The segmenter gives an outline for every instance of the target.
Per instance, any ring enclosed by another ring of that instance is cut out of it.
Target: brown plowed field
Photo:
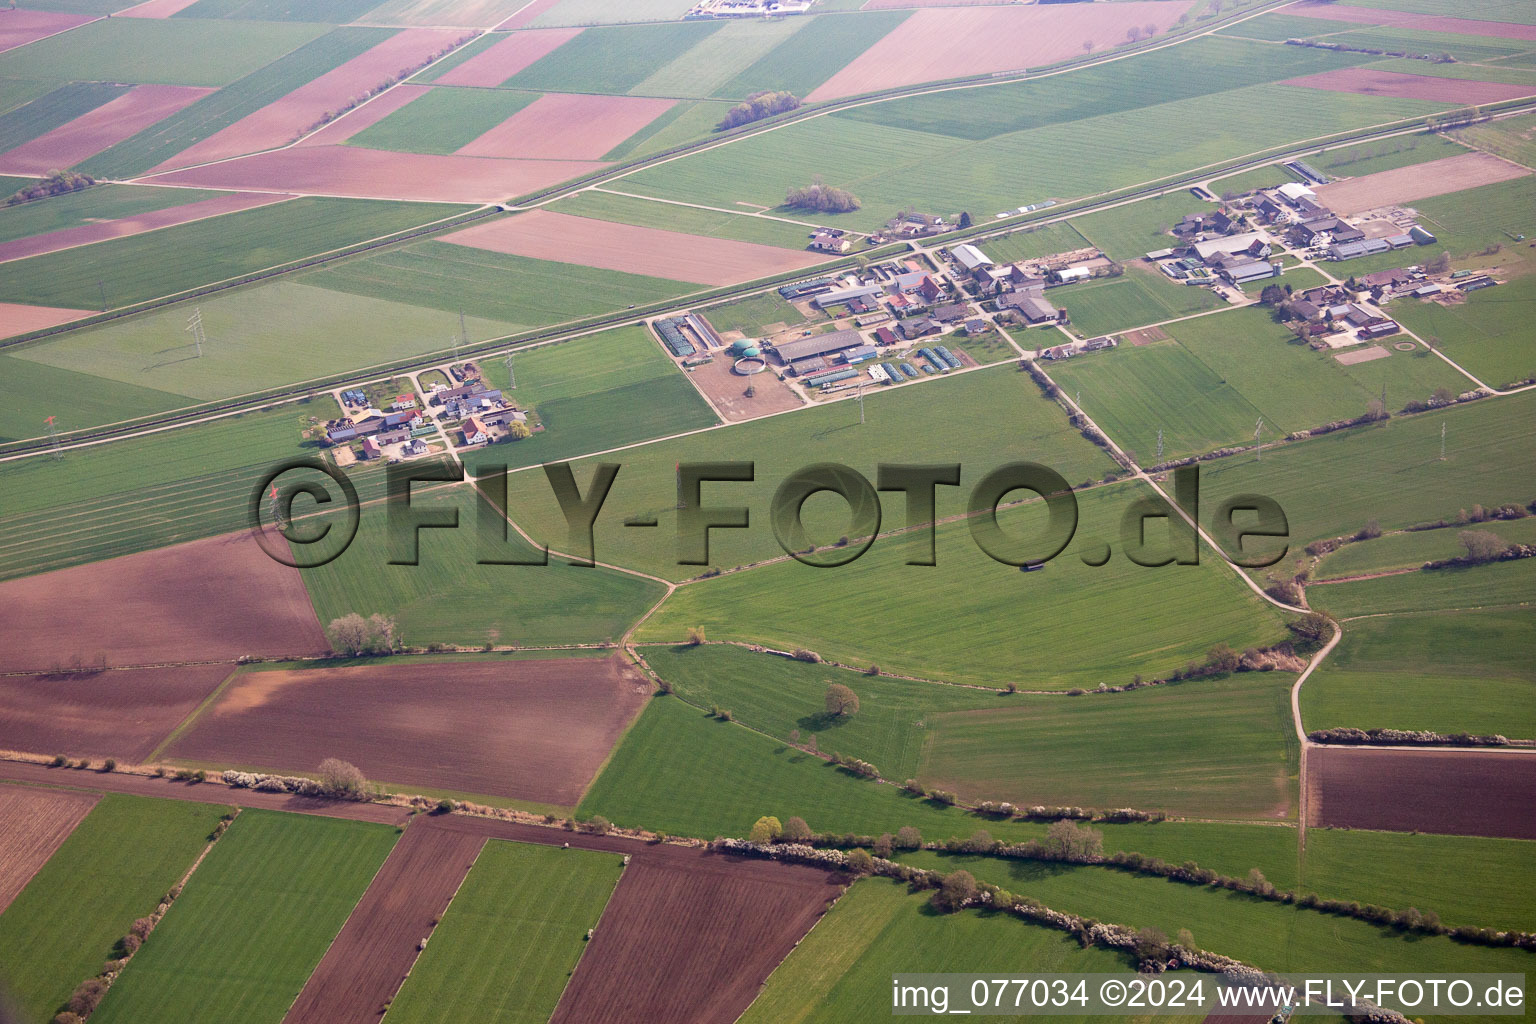
[[[96,794],[42,790],[12,786],[0,786],[0,914],[5,910],[96,803],[99,798]]]
[[[49,12],[12,9],[0,12],[0,51],[4,51],[94,20],[92,16]]]
[[[300,144],[304,146],[332,145],[341,143],[371,126],[430,91],[430,87],[400,83],[305,138]]]
[[[814,265],[827,258],[818,254],[753,243],[731,241],[536,210],[509,218],[501,218],[444,236],[441,240],[503,253],[715,286],[722,286]]]
[[[271,560],[247,533],[241,532],[0,583],[0,609],[4,609],[4,644],[0,646],[0,671],[46,671],[79,657],[92,664],[104,656],[109,665],[149,665],[189,661],[233,660],[243,655],[313,655],[330,650],[298,571]]]
[[[1475,152],[1362,176],[1357,178],[1317,187],[1318,199],[1332,209],[1346,215],[1387,205],[1404,203],[1524,176],[1530,171],[1487,154]]]
[[[223,188],[289,191],[351,197],[471,203],[493,202],[562,182],[608,166],[598,162],[541,160],[527,161],[399,153],[348,146],[301,146],[207,166],[157,175],[152,181]]]
[[[66,788],[96,793],[121,793],[164,799],[315,815],[402,826],[410,819],[409,808],[382,804],[328,800],[226,787],[220,784],[179,782],[166,778],[51,767],[30,763],[0,760],[0,780],[36,786]]]
[[[650,692],[650,685],[628,662],[614,657],[483,661],[249,673],[236,680],[166,752],[168,757],[199,763],[293,771],[313,770],[325,757],[338,757],[356,764],[369,778],[406,788],[410,786],[498,796],[564,806],[574,805]]]
[[[278,193],[235,193],[193,203],[114,220],[96,222],[0,244],[0,262],[24,258],[114,238],[123,237],[219,215],[272,204],[294,197]]]
[[[799,396],[773,373],[767,371],[748,377],[737,375],[731,368],[734,360],[724,352],[717,352],[714,362],[690,369],[689,378],[726,421],[737,422],[798,408],[803,404]],[[745,397],[747,386],[755,388],[753,398]]]
[[[197,0],[147,0],[145,2],[115,14],[114,17],[128,17],[158,19],[168,18],[199,1]]]
[[[159,669],[109,670],[90,674],[9,676],[0,677],[0,749],[46,754],[118,758],[126,762],[142,762],[231,672],[229,665],[206,665]]]
[[[523,7],[510,17],[496,26],[496,30],[512,30],[521,28],[528,24],[549,9],[557,5],[561,0],[530,0]]]
[[[1160,34],[1191,6],[1190,0],[1130,0],[1114,3],[920,9],[807,96],[807,103],[959,76],[1025,69],[1084,54],[1084,40],[1092,40],[1099,51],[1124,42],[1128,29],[1153,24]]]
[[[845,878],[810,867],[697,855],[690,860],[635,857],[626,869],[551,1019],[551,1024],[630,1024],[637,1021],[665,1021],[675,1024],[731,1024],[746,1010],[766,980],[837,895]]]
[[[1385,25],[1427,31],[1530,41],[1536,40],[1536,25],[1466,19],[1444,16],[1423,15],[1377,8],[1366,8],[1330,3],[1302,3],[1286,8],[1285,13],[1299,16],[1360,24]]]
[[[9,173],[42,175],[53,169],[75,165],[173,114],[215,90],[209,88],[157,85],[139,85],[95,109],[0,156],[0,167]]]
[[[1536,839],[1536,754],[1505,752],[1385,749],[1314,746],[1308,753],[1309,825],[1412,832]]]
[[[439,85],[481,87],[496,87],[579,34],[581,28],[559,28],[516,32],[442,75],[436,81]]]
[[[1355,94],[1423,100],[1452,104],[1484,104],[1536,94],[1536,87],[1475,80],[1408,74],[1358,67],[1334,70],[1285,80],[1279,84]]]
[[[160,171],[228,158],[287,145],[325,115],[340,108],[404,70],[411,69],[455,41],[462,33],[450,30],[406,29],[336,68],[187,149],[153,170]]]
[[[597,160],[675,105],[674,99],[548,93],[458,150],[455,155],[500,158]]]
[[[7,303],[0,303],[0,337],[8,337],[53,326],[93,315],[92,311]]]
[[[395,995],[418,955],[418,942],[430,935],[435,921],[443,914],[486,841],[483,836],[424,827],[418,818],[399,840],[284,1018],[284,1024],[375,1024],[385,1003]]]

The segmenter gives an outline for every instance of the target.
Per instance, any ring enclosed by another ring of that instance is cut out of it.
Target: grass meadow
[[[844,402],[721,428],[706,434],[657,443],[623,453],[622,467],[595,530],[600,559],[677,579],[697,576],[705,567],[678,565],[676,467],[679,462],[713,462],[725,457],[755,463],[755,483],[704,484],[705,503],[750,506],[754,525],[748,530],[713,530],[710,540],[711,564],[720,568],[744,565],[783,555],[766,518],[772,494],[786,477],[810,464],[829,461],[850,465],[874,482],[878,463],[971,462],[962,472],[963,488],[938,488],[938,515],[944,516],[963,511],[966,488],[1009,458],[1031,459],[1053,467],[1071,482],[1098,478],[1113,468],[1111,461],[1070,429],[1059,407],[1045,399],[1027,376],[1008,367],[971,372],[865,396],[863,426],[855,403]],[[566,524],[541,473],[516,474],[509,483],[514,518],[535,537],[563,540]],[[818,496],[806,504],[804,519],[812,537],[829,544],[849,529],[845,504],[832,496]],[[655,515],[660,527],[644,531],[622,527],[623,518],[638,514]],[[905,522],[901,498],[889,505],[884,529],[899,529]],[[587,480],[591,467],[582,463],[576,469],[578,480]]]
[[[1271,644],[1284,637],[1279,617],[1244,588],[1228,569],[1207,555],[1200,565],[1150,569],[1131,564],[1121,551],[1118,527],[1123,511],[1144,493],[1139,486],[1116,485],[1079,494],[1078,541],[1042,571],[1029,574],[993,561],[973,543],[967,522],[948,523],[937,528],[937,567],[906,566],[915,538],[882,540],[858,561],[833,569],[815,569],[790,560],[681,587],[639,630],[639,640],[681,641],[690,627],[703,627],[710,639],[810,648],[828,659],[857,666],[877,664],[886,671],[998,687],[1014,682],[1024,689],[1063,690],[1126,683],[1139,673],[1150,677],[1174,671],[1222,641],[1237,649]],[[1000,526],[1014,537],[1041,536],[1043,508],[1026,506],[1000,514]],[[1108,564],[1093,570],[1078,560],[1106,540],[1117,549]],[[1160,528],[1154,523],[1147,531],[1152,550],[1159,550]]]
[[[1447,559],[1466,553],[1459,537],[1464,530],[1490,532],[1510,543],[1536,543],[1536,517],[1515,520],[1469,523],[1464,526],[1390,534],[1367,541],[1348,544],[1323,557],[1312,575],[1314,580],[1337,579],[1400,569],[1417,569],[1427,561]]]
[[[81,981],[95,974],[136,919],[149,914],[200,855],[225,806],[107,794],[98,803],[0,917],[0,959],[6,964],[5,979],[9,993],[31,1020],[50,1020]]]
[[[1169,230],[1186,215],[1208,211],[1211,204],[1195,197],[1185,189],[1177,192],[1074,218],[1071,222],[1079,233],[1114,259],[1125,261],[1141,258],[1148,252],[1171,247],[1176,240]]]
[[[1053,293],[1052,301],[1067,309],[1074,333],[1089,338],[1223,308],[1226,303],[1208,289],[1172,283],[1160,275],[1132,268],[1122,276],[1073,286]]]
[[[1075,228],[1072,222],[1055,222],[1024,229],[980,242],[979,246],[998,264],[1010,263],[1035,258],[1040,258],[1085,247],[1089,242]]]
[[[163,1024],[217,1020],[277,1021],[291,1005],[396,841],[398,828],[317,816],[245,809],[209,853],[170,910],[92,1016],[101,1024],[154,1020]]]
[[[1536,300],[1536,276],[1525,274],[1498,287],[1470,293],[1464,302],[1451,307],[1409,298],[1391,304],[1391,313],[1418,336],[1439,338],[1444,352],[1484,382],[1496,388],[1536,377],[1536,356],[1530,343],[1528,311]]]
[[[1308,680],[1301,693],[1302,718],[1308,730],[1342,727],[1423,730],[1445,733],[1502,734],[1513,738],[1536,739],[1536,641],[1532,640],[1528,610],[1507,609],[1380,616],[1346,622],[1343,642]]]
[[[1482,150],[1527,166],[1536,166],[1536,134],[1532,134],[1536,126],[1536,116],[1528,114],[1484,124],[1467,126],[1453,132],[1454,137]]]
[[[595,927],[624,867],[622,858],[615,854],[492,840],[486,844],[388,1011],[389,1024],[428,1024],[452,1018],[493,1020],[505,1024],[538,1024],[549,1019],[583,951],[587,930]]]
[[[764,294],[704,308],[700,311],[719,332],[740,331],[751,338],[767,333],[770,325],[793,325],[805,322],[804,314],[773,291]]]
[[[0,374],[16,392],[0,411],[0,443],[46,435],[45,417],[63,415],[73,428],[94,426],[134,418],[191,404],[193,400],[187,396],[33,362],[7,355],[0,355]]]
[[[0,291],[0,300],[83,309],[114,308],[184,291],[202,285],[246,274],[451,216],[463,208],[440,204],[418,204],[322,197],[304,197],[255,209],[221,215],[155,231],[105,241],[8,263]]]
[[[1311,590],[1308,603],[1337,617],[1348,617],[1386,613],[1467,609],[1516,605],[1527,606],[1536,596],[1536,562],[1527,559],[1473,567],[1425,571],[1333,584]]]

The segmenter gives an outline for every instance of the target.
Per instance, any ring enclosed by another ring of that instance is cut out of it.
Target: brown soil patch
[[[1530,95],[1536,92],[1531,86],[1400,73],[1353,66],[1285,80],[1279,84],[1355,94],[1423,100],[1442,103],[1475,104],[1490,103]]]
[[[406,829],[284,1018],[284,1024],[375,1024],[385,1003],[394,996],[419,954],[418,945],[429,934],[453,897],[486,841],[483,836],[426,827],[419,821]]]
[[[1403,203],[1521,177],[1532,172],[1486,154],[1474,152],[1396,169],[1383,171],[1344,181],[1317,187],[1318,200],[1338,212],[1348,214],[1381,206]]]
[[[0,790],[0,912],[4,911],[92,808],[100,797],[94,794],[40,790],[4,785]]]
[[[1536,804],[1536,755],[1501,752],[1314,747],[1308,752],[1309,824],[1393,831],[1414,831],[1443,834],[1536,839],[1536,818],[1530,811]]]
[[[237,193],[121,219],[96,222],[0,244],[0,262],[24,258],[114,238],[123,237],[219,215],[273,204],[294,197],[278,193]]]
[[[1127,342],[1133,346],[1138,347],[1145,346],[1157,341],[1167,340],[1168,336],[1160,327],[1149,327],[1127,332],[1124,336]]]
[[[1119,3],[920,9],[806,97],[811,102],[954,77],[1024,69],[1082,55],[1084,40],[1092,40],[1099,51],[1125,42],[1128,29],[1153,24],[1161,34],[1192,5],[1186,0],[1129,0]]]
[[[675,105],[674,99],[547,93],[457,151],[457,155],[501,158],[597,160]]]
[[[722,351],[717,353],[714,362],[689,370],[688,377],[725,419],[734,423],[800,407],[802,403],[799,397],[770,370],[747,377],[734,373],[731,368],[734,359]],[[756,389],[753,397],[747,398],[744,393],[749,385]]]
[[[496,26],[496,30],[512,30],[521,28],[534,20],[544,12],[556,6],[561,0],[530,0],[525,5],[510,17]]]
[[[598,162],[541,160],[527,161],[400,153],[349,146],[317,145],[296,147],[192,169],[161,174],[150,180],[155,182],[237,189],[275,190],[350,197],[469,203],[496,202],[574,178],[608,166]]]
[[[581,33],[581,28],[556,28],[514,33],[439,77],[436,83],[449,86],[496,87]]]
[[[1286,9],[1285,13],[1299,16],[1358,24],[1385,25],[1428,31],[1531,41],[1536,39],[1536,25],[1466,19],[1444,16],[1423,15],[1377,8],[1366,8],[1330,3],[1309,3],[1294,5]]]
[[[145,2],[115,14],[114,17],[129,17],[159,19],[168,18],[199,1],[197,0],[147,0]]]
[[[1369,345],[1340,352],[1333,357],[1342,365],[1353,365],[1388,357],[1391,353],[1378,345]]]
[[[8,173],[43,175],[54,169],[73,166],[171,115],[216,90],[182,86],[140,85],[95,109],[0,156],[0,166]]]
[[[369,777],[409,791],[412,786],[570,806],[576,804],[621,734],[646,701],[650,686],[634,668],[618,657],[487,661],[249,673],[241,677],[166,751],[168,757],[192,762],[298,772],[311,771],[326,757],[338,757],[356,764]]]
[[[635,858],[625,871],[551,1020],[551,1024],[628,1024],[635,1021],[688,1022],[692,1024],[729,1024],[743,1013],[767,979],[839,893],[845,878],[816,868],[698,855],[688,858]]]
[[[304,138],[300,145],[305,146],[334,145],[342,143],[429,92],[431,87],[401,83],[391,88]]]
[[[54,326],[92,315],[95,311],[59,308],[9,303],[0,303],[0,337],[8,337]]]
[[[406,29],[340,66],[236,122],[159,165],[155,172],[238,156],[289,144],[329,112],[335,111],[404,70],[413,68],[462,36],[456,30]]]
[[[142,762],[230,673],[229,665],[207,665],[161,669],[110,670],[88,674],[9,676],[0,678],[0,748],[33,753],[117,758],[127,762]]]
[[[233,660],[243,655],[295,656],[325,653],[329,648],[298,571],[271,560],[245,531],[0,583],[0,606],[9,609],[5,644],[0,649],[0,671],[48,671],[79,656],[89,665],[104,657],[109,665],[149,665],[189,661]]]
[[[38,764],[0,761],[0,779],[33,786],[58,787],[97,793],[122,793],[165,799],[316,815],[402,826],[410,817],[410,808],[381,804],[339,801],[229,788],[217,783],[178,782],[171,779],[118,773],[105,774],[97,771],[47,767]]]
[[[825,260],[818,254],[747,242],[731,241],[536,210],[508,218],[501,218],[445,236],[440,240],[516,255],[714,286],[722,286],[807,267]]]
[[[13,9],[0,12],[0,52],[20,46],[94,20],[93,16],[50,12]]]

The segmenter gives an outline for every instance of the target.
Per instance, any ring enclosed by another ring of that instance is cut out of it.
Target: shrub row
[[[1365,730],[1349,727],[1339,727],[1308,732],[1308,739],[1320,743],[1363,745],[1384,744],[1395,745],[1502,747],[1511,745],[1509,739],[1500,734],[1484,735],[1474,735],[1466,733],[1444,734],[1428,731],[1409,731],[1386,728],[1376,728]]]

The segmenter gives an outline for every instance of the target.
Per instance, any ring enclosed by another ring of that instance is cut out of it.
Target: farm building
[[[1039,296],[1014,292],[1006,295],[999,301],[1000,308],[1017,310],[1027,323],[1036,324],[1056,321],[1059,317],[1059,311],[1043,298]]]
[[[968,319],[963,326],[964,333],[969,337],[973,337],[984,333],[989,329],[989,325],[985,320],[979,319]]]
[[[840,353],[838,358],[845,364],[851,365],[873,358],[877,355],[877,347],[870,345],[861,345],[853,348],[847,349]]]
[[[942,329],[936,321],[925,317],[918,317],[902,321],[897,328],[903,338],[910,340],[932,334],[939,333]]]
[[[382,450],[380,446],[374,438],[370,437],[364,440],[361,446],[360,457],[364,459],[373,459],[382,456]]]
[[[1077,348],[1071,344],[1065,344],[1058,346],[1045,349],[1042,354],[1041,358],[1046,359],[1057,360],[1069,358],[1073,356],[1077,353]]]
[[[879,345],[886,346],[894,345],[898,343],[898,339],[894,331],[888,327],[880,327],[874,333],[875,340]]]
[[[776,344],[773,349],[785,364],[791,364],[808,357],[827,355],[864,344],[864,340],[858,330],[845,329],[820,335],[801,338]]]
[[[1248,232],[1197,242],[1193,246],[1196,254],[1203,260],[1208,260],[1215,255],[1247,252],[1255,256],[1268,256],[1268,245],[1259,232]]]
[[[830,278],[819,278],[783,286],[777,289],[780,296],[789,301],[795,301],[802,298],[830,290],[836,285]]]
[[[815,251],[839,254],[846,252],[849,248],[851,243],[841,231],[819,231],[812,235],[808,248]]]
[[[487,443],[490,439],[486,428],[475,418],[471,417],[462,424],[461,429],[464,445],[479,445]]]
[[[1416,244],[1422,245],[1433,244],[1437,241],[1437,237],[1431,232],[1416,223],[1409,229],[1409,235]]]
[[[1362,240],[1331,244],[1327,250],[1328,259],[1335,261],[1341,261],[1390,251],[1392,247],[1385,239],[1364,239]]]
[[[1112,337],[1106,336],[1099,336],[1085,341],[1082,345],[1083,351],[1096,351],[1105,349],[1115,347],[1116,342]]]
[[[1315,199],[1316,193],[1305,185],[1294,182],[1290,182],[1281,185],[1277,190],[1279,194],[1289,201],[1294,203],[1303,198]]]
[[[1399,333],[1400,327],[1395,321],[1385,318],[1374,318],[1358,328],[1357,334],[1360,338],[1369,340]]]
[[[513,422],[527,423],[527,414],[521,411],[510,407],[489,412],[478,417],[484,426],[506,426]]]
[[[952,303],[935,308],[932,312],[933,318],[944,323],[950,323],[959,321],[967,317],[972,311],[966,303]]]
[[[952,250],[952,254],[955,260],[969,272],[973,272],[984,266],[991,265],[993,261],[974,245],[968,243],[955,246]]]
[[[839,305],[850,304],[856,300],[876,300],[881,293],[882,288],[878,285],[859,285],[825,292],[812,298],[812,306],[823,310]]]

